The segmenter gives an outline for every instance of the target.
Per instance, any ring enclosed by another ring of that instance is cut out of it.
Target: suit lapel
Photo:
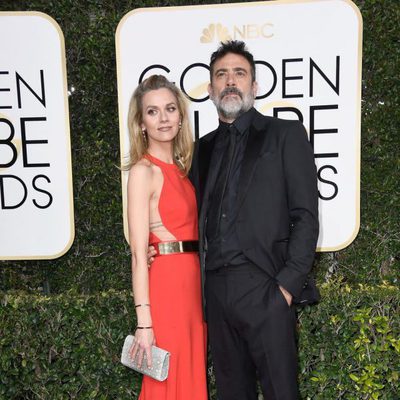
[[[217,140],[218,135],[215,135],[211,141],[207,143],[207,147],[202,150],[204,154],[204,158],[201,160],[203,165],[202,169],[202,175],[200,176],[200,180],[204,189],[203,192],[200,211],[201,209],[200,215],[203,216],[207,209],[208,205],[209,196],[215,184],[218,173],[222,159],[221,155],[215,151],[215,147]]]
[[[239,180],[238,207],[240,207],[244,199],[253,176],[259,155],[263,151],[265,139],[268,135],[268,123],[265,116],[256,112],[255,117],[250,129],[242,164]],[[209,196],[214,186],[218,173],[222,159],[221,155],[214,151],[218,136],[216,130],[208,135],[213,135],[209,141],[202,143],[199,149],[199,176],[200,198],[200,205],[199,224],[202,226],[208,208]]]
[[[267,135],[267,125],[262,128],[257,126],[257,120],[255,120],[255,123],[251,125],[243,160],[239,178],[238,207],[240,207],[248,190],[248,187],[252,179],[258,159],[260,152],[262,152],[264,142]]]

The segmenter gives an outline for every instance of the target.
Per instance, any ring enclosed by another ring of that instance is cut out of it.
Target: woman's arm
[[[144,352],[146,353],[147,361],[148,365],[151,366],[151,346],[155,341],[152,325],[151,310],[149,295],[149,278],[147,260],[147,254],[149,233],[150,201],[153,190],[153,175],[151,167],[140,162],[130,169],[128,181],[128,213],[129,237],[132,256],[132,285],[133,289],[138,328],[135,333],[136,340],[134,345],[131,349],[131,357],[135,358],[138,352],[139,365],[141,364]]]

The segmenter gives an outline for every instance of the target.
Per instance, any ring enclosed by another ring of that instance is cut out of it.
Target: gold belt
[[[198,241],[173,241],[169,242],[164,242],[156,243],[152,244],[157,252],[157,255],[165,255],[177,253],[198,252]]]

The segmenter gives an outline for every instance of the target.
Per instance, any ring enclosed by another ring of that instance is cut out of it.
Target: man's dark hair
[[[256,78],[255,65],[254,58],[252,54],[247,50],[246,45],[243,41],[233,40],[225,42],[221,42],[220,47],[216,51],[212,53],[210,60],[210,80],[212,80],[213,73],[214,67],[215,62],[222,58],[226,55],[230,53],[236,54],[242,56],[249,62],[251,69],[252,81],[254,82]]]

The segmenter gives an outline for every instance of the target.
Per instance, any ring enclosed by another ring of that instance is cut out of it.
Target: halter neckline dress
[[[206,326],[202,314],[200,270],[198,253],[179,253],[156,256],[149,270],[149,284],[151,312],[156,345],[171,352],[169,375],[165,381],[159,382],[146,376],[143,378],[142,389],[138,400],[207,400],[206,365]],[[198,221],[195,191],[187,176],[183,176],[182,172],[177,165],[166,163],[148,154],[146,158],[161,170],[163,177],[163,184],[159,199],[158,209],[163,229],[171,233],[176,241],[198,241]],[[157,235],[157,230],[152,230],[149,237],[149,243],[160,243],[161,239]]]

